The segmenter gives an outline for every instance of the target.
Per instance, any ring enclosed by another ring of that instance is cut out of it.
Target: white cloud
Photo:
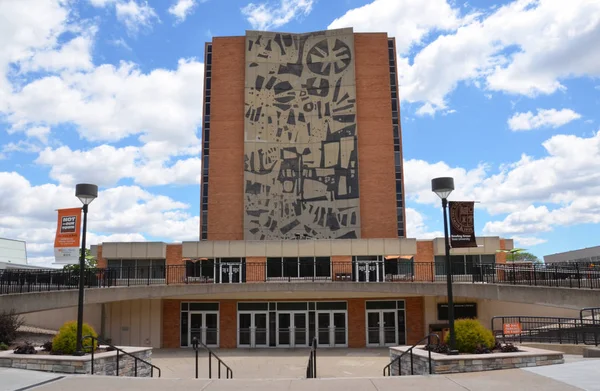
[[[121,186],[100,191],[98,197],[90,206],[88,219],[89,239],[88,244],[95,244],[101,241],[142,240],[148,237],[161,237],[168,241],[198,240],[199,218],[190,214],[188,205],[165,196],[153,194],[136,186]],[[53,262],[52,251],[54,236],[56,228],[56,209],[80,206],[80,202],[75,198],[73,187],[48,184],[36,186],[31,185],[27,179],[15,172],[0,172],[0,237],[7,237],[26,241],[31,262],[47,266]]]
[[[328,29],[334,29],[353,26],[356,32],[380,32],[385,31],[396,38],[397,49],[400,54],[408,52],[413,46],[418,45],[431,30],[455,30],[461,23],[458,9],[454,9],[444,0],[376,0],[371,3],[349,11],[329,24]]]
[[[119,38],[117,39],[110,40],[107,42],[116,47],[120,47],[129,51],[133,50],[123,38]]]
[[[129,32],[133,34],[137,33],[141,29],[146,29],[151,27],[153,22],[159,20],[158,16],[152,7],[150,7],[146,1],[139,3],[133,0],[131,0],[124,2],[117,2],[115,6],[117,19],[121,22],[124,23]]]
[[[182,22],[186,19],[189,14],[191,14],[194,8],[197,4],[195,0],[177,0],[170,8],[169,6],[168,12],[174,16],[175,16],[178,22]]]
[[[241,11],[253,28],[259,30],[268,30],[273,28],[277,28],[286,24],[292,20],[310,14],[314,0],[281,0],[269,3],[265,2],[257,4],[251,2],[241,9]]]
[[[546,127],[557,128],[577,119],[581,118],[581,115],[570,109],[563,109],[559,110],[553,109],[537,109],[537,114],[533,114],[531,111],[524,113],[517,113],[511,117],[508,121],[509,128],[514,131],[529,130]]]
[[[197,144],[196,131],[201,122],[202,111],[197,102],[202,102],[203,65],[193,60],[180,60],[176,70],[156,69],[147,74],[143,73],[133,63],[122,63],[117,67],[107,64],[96,67],[92,71],[45,77],[33,81],[14,93],[10,100],[7,118],[15,127],[38,126],[53,126],[65,123],[74,123],[82,137],[94,141],[117,141],[132,135],[140,135],[141,142],[167,141],[171,143],[170,151],[174,153],[177,147]]]
[[[421,204],[439,205],[439,199],[431,192],[430,183],[431,178],[442,176],[452,176],[455,180],[455,191],[451,194],[450,199],[459,200],[478,200],[477,209],[483,209],[491,215],[505,215],[502,219],[489,221],[483,228],[484,234],[519,237],[524,242],[532,243],[541,240],[537,235],[544,232],[548,232],[559,226],[590,223],[600,223],[600,199],[597,195],[600,191],[600,131],[589,137],[580,137],[573,135],[556,135],[542,143],[547,155],[536,159],[524,154],[518,162],[499,167],[498,173],[491,173],[491,167],[481,166],[471,170],[449,166],[443,162],[431,163],[420,160],[409,160],[405,162],[405,187],[407,200]]]
[[[560,80],[581,76],[600,77],[600,51],[591,49],[600,39],[600,2],[587,0],[559,1],[517,0],[491,11],[462,15],[459,7],[452,2],[443,0],[411,1],[375,0],[371,4],[349,11],[328,27],[354,26],[355,31],[388,31],[396,37],[399,55],[398,64],[402,96],[404,101],[424,103],[419,114],[431,114],[447,108],[447,96],[462,82],[472,82],[484,89],[528,96],[553,93],[565,89]],[[425,41],[428,35],[441,29],[442,33],[430,42]]]
[[[408,237],[422,239],[429,239],[439,237],[443,237],[443,231],[430,231],[428,227],[422,214],[421,214],[416,210],[412,208],[405,208],[406,216],[406,233]],[[439,222],[442,224],[442,221]]]
[[[49,71],[76,70],[87,70],[93,67],[91,56],[91,51],[93,43],[93,29],[85,35],[79,36],[64,44],[58,47],[36,52],[34,56],[27,62],[23,63],[21,67],[21,72],[27,72],[44,70]]]

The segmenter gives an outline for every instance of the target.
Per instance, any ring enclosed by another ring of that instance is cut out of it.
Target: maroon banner
[[[450,201],[449,204],[450,226],[450,246],[453,248],[460,248],[477,247],[477,245],[474,231],[474,202],[468,201]]]

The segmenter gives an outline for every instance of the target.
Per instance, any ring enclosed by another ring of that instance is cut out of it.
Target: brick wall
[[[360,33],[354,35],[357,103],[358,161],[360,200],[361,238],[397,238],[397,230],[395,178],[394,153],[392,126],[392,116],[390,99],[390,78],[388,54],[387,33]]]
[[[182,257],[182,244],[168,244],[166,247],[166,266],[180,266],[178,267],[167,267],[167,279],[169,284],[181,283],[185,282],[185,262]]]
[[[407,344],[411,345],[416,343],[425,336],[424,304],[424,297],[410,297],[405,299],[405,305],[407,340]]]
[[[331,256],[332,270],[332,277],[335,281],[337,274],[352,274],[352,256]]]
[[[237,348],[237,300],[221,300],[219,308],[220,310],[220,328],[219,332],[220,342],[220,348]]]
[[[246,282],[266,282],[266,257],[246,257]]]
[[[162,348],[176,348],[180,347],[180,306],[181,300],[164,299],[162,302],[163,306],[162,342]]]
[[[365,324],[366,318],[366,313],[365,298],[358,298],[356,299],[348,299],[348,346],[351,348],[360,348],[366,346],[366,328]]]
[[[430,239],[425,241],[417,241],[417,252],[414,257],[415,267],[415,280],[420,281],[432,281],[434,277],[434,243]]]
[[[497,252],[496,255],[496,263],[505,264],[507,259],[507,253],[501,252]],[[500,249],[504,250],[505,248],[506,250],[506,242],[504,239],[500,239]]]
[[[244,104],[245,72],[245,37],[222,37],[213,39],[212,51],[211,110],[210,156],[208,202],[208,240],[243,240],[244,181]]]
[[[97,247],[97,267],[102,269],[107,268],[107,260],[102,257],[102,247],[103,246],[99,245]]]

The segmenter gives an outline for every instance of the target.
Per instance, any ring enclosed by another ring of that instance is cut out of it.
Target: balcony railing
[[[86,269],[84,275],[84,285],[88,288],[101,288],[121,286],[165,285],[176,284],[229,284],[252,283],[305,283],[309,282],[328,283],[344,282],[375,283],[446,282],[445,270],[431,262],[422,263],[378,261],[338,262],[316,265],[312,263],[291,263],[273,264],[242,262],[235,264],[205,263],[201,261],[191,267],[187,265],[177,265],[142,267],[129,267],[98,269]],[[465,274],[453,274],[453,281],[459,283],[484,283],[560,287],[588,289],[600,289],[600,268],[574,265],[567,267],[528,266],[507,264],[470,265]],[[33,292],[78,289],[79,272],[64,270],[29,270],[7,269],[0,271],[0,294],[15,294]]]

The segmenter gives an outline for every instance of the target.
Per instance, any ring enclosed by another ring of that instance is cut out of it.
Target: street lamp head
[[[442,199],[447,199],[450,194],[454,189],[454,181],[452,177],[438,177],[440,178],[435,178],[431,180],[432,186],[432,191],[438,195]]]
[[[88,205],[97,197],[98,193],[98,186],[93,184],[76,184],[76,195],[84,205]]]

